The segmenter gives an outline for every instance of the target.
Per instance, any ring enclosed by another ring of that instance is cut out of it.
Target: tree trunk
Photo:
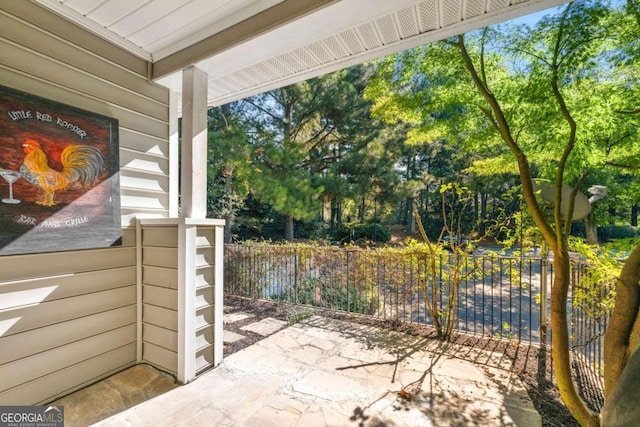
[[[234,217],[234,209],[232,199],[232,193],[233,189],[232,185],[233,181],[233,168],[228,165],[225,168],[225,188],[224,192],[227,199],[226,216],[225,214],[224,243],[231,243],[233,238],[232,229]]]
[[[412,207],[411,203],[411,199],[407,197],[405,200],[404,209],[403,222],[405,226],[408,226],[412,213],[411,215],[410,208]]]
[[[640,211],[640,205],[636,203],[632,205],[631,212],[631,217],[630,222],[632,226],[637,227],[638,225],[638,218]]]
[[[577,392],[572,376],[569,345],[569,335],[567,317],[567,298],[570,280],[570,262],[566,245],[555,254],[553,263],[555,274],[551,294],[551,318],[552,340],[552,351],[554,371],[558,388],[565,404],[571,413],[582,426],[589,427],[599,426],[599,419],[597,414],[592,412],[585,404]]]
[[[609,396],[614,388],[628,360],[630,352],[633,348],[630,344],[637,342],[637,336],[633,339],[633,330],[637,335],[638,313],[640,306],[640,243],[634,249],[626,261],[621,272],[616,288],[615,305],[604,336],[604,365],[605,399]]]
[[[225,179],[224,190],[225,198],[226,196],[227,205],[224,210],[225,211],[224,220],[225,218],[224,239],[224,243],[231,243],[233,238],[232,231],[234,216],[234,208],[232,199],[233,193],[233,181],[234,167],[228,162],[226,162],[223,171]],[[221,105],[221,112],[225,120],[227,132],[230,132],[230,128],[226,118],[231,116],[231,109],[230,104]]]
[[[640,376],[640,349],[636,349],[631,355],[624,371],[614,389],[607,398],[601,412],[601,421],[603,426],[637,426],[640,418],[640,406],[637,401],[637,396],[640,395],[640,381],[637,380]]]
[[[330,205],[331,203],[330,212],[330,231],[332,235],[334,235],[336,231],[337,206],[337,201],[335,196],[331,196],[331,198]]]
[[[567,298],[570,281],[570,268],[567,244],[568,225],[562,226],[560,209],[561,195],[561,186],[567,161],[576,142],[577,126],[558,86],[558,72],[559,64],[553,62],[550,82],[554,97],[570,131],[562,156],[558,164],[556,178],[556,190],[554,212],[555,227],[547,220],[535,196],[530,165],[526,156],[511,132],[509,121],[496,97],[487,84],[486,77],[477,70],[465,45],[463,36],[458,36],[457,40],[449,42],[460,50],[465,65],[481,94],[489,104],[490,112],[486,111],[496,130],[516,157],[524,199],[528,206],[532,217],[543,237],[554,252],[554,260],[555,274],[551,294],[551,308],[552,348],[554,371],[560,395],[570,412],[582,426],[599,426],[599,415],[591,411],[580,397],[572,378],[569,348],[569,335],[567,317]],[[558,54],[562,32],[559,31],[554,55]]]
[[[594,245],[598,245],[597,227],[593,213],[592,211],[583,221],[585,227],[586,239],[588,244]]]
[[[233,237],[232,227],[233,225],[233,218],[234,217],[230,216],[229,217],[225,219],[224,236],[224,243],[228,244],[232,243]]]
[[[285,229],[285,239],[288,241],[293,241],[294,239],[294,220],[293,216],[289,215],[286,215],[285,220],[286,220]]]
[[[414,198],[407,198],[407,210],[406,208],[407,216],[406,224],[407,230],[407,234],[412,235],[416,232],[416,224],[413,212],[414,210]]]

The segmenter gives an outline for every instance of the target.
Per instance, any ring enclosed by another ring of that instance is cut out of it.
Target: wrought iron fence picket
[[[421,324],[434,327],[429,310],[429,301],[433,301],[433,310],[444,310],[450,300],[454,278],[451,263],[461,261],[452,253],[437,256],[435,271],[427,267],[431,256],[427,251],[409,251],[401,252],[335,248],[331,247],[254,244],[250,245],[227,245],[225,252],[225,290],[227,294],[260,299],[269,299]],[[459,272],[456,303],[452,308],[457,330],[465,332],[534,343],[540,343],[541,304],[548,304],[548,299],[543,297],[537,303],[533,300],[545,294],[540,289],[545,259],[538,257],[507,257],[474,254],[464,259]],[[579,353],[600,372],[603,358],[602,335],[610,314],[601,307],[587,306],[589,301],[583,298],[580,303],[570,306],[571,342],[575,352]],[[583,275],[587,274],[587,266],[575,262],[572,271],[572,294],[579,291],[578,287]],[[552,284],[554,274],[552,264],[548,264],[547,275]],[[602,297],[610,290],[601,289],[596,292]]]

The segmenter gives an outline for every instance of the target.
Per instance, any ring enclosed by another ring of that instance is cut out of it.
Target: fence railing
[[[470,254],[462,257],[449,253],[439,254],[434,261],[428,251],[413,249],[394,249],[375,250],[294,245],[251,244],[247,245],[228,245],[225,249],[225,292],[230,295],[279,301],[373,316],[380,318],[433,326],[428,304],[442,311],[451,297],[452,281],[456,282],[457,300],[455,307],[456,330],[470,333],[534,343],[540,343],[541,314],[543,303],[549,305],[549,296],[542,288],[546,282],[550,288],[554,272],[550,261],[540,257],[517,257]],[[585,357],[596,369],[602,366],[602,335],[609,315],[594,303],[590,308],[588,299],[582,299],[579,306],[569,307],[573,351]],[[572,268],[572,289],[577,289],[587,267],[581,264],[574,264]],[[455,276],[453,263],[460,263]]]
[[[575,354],[580,355],[597,374],[602,375],[604,363],[604,334],[610,318],[612,309],[604,302],[612,300],[613,284],[601,284],[597,287],[585,285],[583,278],[589,274],[589,266],[583,263],[574,263],[572,270],[570,301],[571,308],[569,312],[571,328],[570,343],[571,348]]]

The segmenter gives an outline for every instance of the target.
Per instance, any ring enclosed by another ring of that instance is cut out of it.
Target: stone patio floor
[[[367,427],[398,426],[541,426],[541,419],[517,376],[511,373],[511,361],[500,354],[354,323],[314,316],[291,326],[275,319],[265,319],[249,326],[266,334],[281,329],[262,340],[225,358],[220,366],[200,375],[194,382],[174,388],[164,373],[149,374],[153,369],[142,364],[122,373],[125,385],[136,382],[126,378],[143,375],[142,386],[116,391],[123,403],[129,395],[145,389],[145,384],[155,383],[163,393],[107,418],[98,416],[97,426],[298,426],[302,427],[349,426]],[[88,399],[108,401],[101,393],[108,379],[56,402],[64,405],[68,425],[89,425],[96,421],[96,411],[88,406],[79,411],[78,404]]]

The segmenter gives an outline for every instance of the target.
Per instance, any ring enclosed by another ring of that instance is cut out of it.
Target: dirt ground
[[[490,351],[503,353],[513,360],[515,371],[525,385],[534,405],[542,417],[543,426],[564,427],[579,426],[562,403],[552,375],[552,361],[550,349],[527,344],[519,344],[515,342],[463,334],[453,336],[452,341],[459,344],[481,348]],[[437,338],[434,331],[428,327],[360,316],[355,316],[328,310],[322,310],[288,304],[232,297],[225,297],[225,314],[241,311],[255,316],[245,320],[225,325],[226,330],[244,335],[246,338],[225,346],[225,357],[265,338],[257,334],[239,330],[242,326],[254,322],[259,318],[271,317],[287,321],[292,324],[313,314],[348,321],[379,326],[414,335]],[[583,397],[592,409],[599,410],[603,403],[603,395],[598,380],[588,374],[589,370],[574,360],[574,370],[581,390],[585,390]]]

